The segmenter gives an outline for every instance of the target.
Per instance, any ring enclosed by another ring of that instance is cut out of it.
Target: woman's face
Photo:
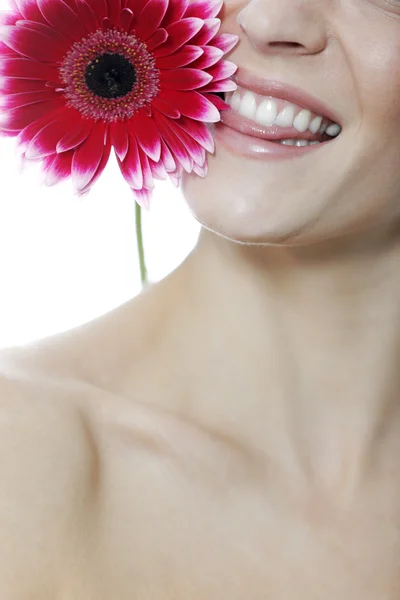
[[[331,141],[304,148],[291,147],[286,155],[259,153],[257,137],[237,134],[231,127],[216,125],[216,152],[209,159],[209,173],[205,179],[192,175],[184,175],[183,192],[194,215],[204,226],[230,239],[246,242],[301,244],[321,241],[348,233],[384,228],[397,222],[400,216],[400,0],[227,0],[222,13],[222,31],[239,34],[241,40],[228,58],[238,65],[238,77],[242,71],[267,81],[276,81],[304,91],[323,103],[342,127],[341,133]],[[252,116],[264,97],[247,95],[247,114]],[[307,109],[307,102],[297,103],[301,109]],[[284,105],[278,99],[277,110]],[[279,91],[266,96],[279,96]]]

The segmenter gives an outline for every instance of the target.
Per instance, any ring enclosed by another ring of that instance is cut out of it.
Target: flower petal
[[[220,114],[213,104],[199,93],[195,91],[184,92],[171,90],[162,87],[161,90],[163,98],[166,102],[170,103],[178,109],[181,114],[192,118],[198,120],[209,122],[218,122],[220,119]]]
[[[104,137],[106,124],[102,122],[92,124],[93,128],[86,141],[79,147],[75,150],[72,162],[72,178],[74,186],[76,190],[83,190],[91,180],[95,174],[96,170],[100,163],[103,154],[104,146]]]
[[[152,107],[170,118],[175,119],[179,118],[181,115],[179,111],[171,105],[169,104],[159,97],[155,97],[152,101]]]
[[[89,120],[78,118],[72,124],[70,119],[70,130],[60,139],[56,145],[56,152],[61,153],[77,148],[81,144],[87,139],[91,131],[92,126]]]
[[[77,13],[85,28],[88,33],[94,32],[95,30],[99,28],[100,23],[97,18],[93,10],[85,0],[76,0],[76,9]]]
[[[121,172],[126,182],[132,187],[136,189],[141,189],[143,185],[143,178],[139,153],[138,144],[133,134],[129,134],[129,148],[124,160],[122,161],[116,156]]]
[[[108,4],[107,0],[86,0],[88,4],[96,16],[97,20],[101,26],[101,24],[103,19],[108,16]]]
[[[204,164],[205,160],[205,151],[203,147],[195,141],[193,137],[188,134],[185,130],[177,126],[176,121],[170,121],[168,124],[171,129],[174,133],[180,140],[195,163],[200,165]]]
[[[24,106],[35,103],[39,101],[48,100],[52,99],[53,95],[48,89],[39,91],[15,93],[6,95],[0,97],[0,108],[8,110]]]
[[[202,27],[204,22],[200,19],[194,18],[189,18],[173,23],[166,29],[169,37],[165,42],[154,51],[154,55],[156,58],[166,56],[173,53],[180,48],[195,36]]]
[[[44,185],[48,187],[52,186],[70,177],[72,166],[73,150],[59,155],[57,154],[44,158],[41,167],[42,172],[46,175],[43,181]]]
[[[110,136],[111,142],[114,147],[114,150],[119,159],[122,161],[124,160],[128,151],[129,145],[129,138],[127,129],[124,122],[118,121],[110,124]]]
[[[160,159],[165,168],[168,173],[176,171],[178,168],[178,166],[170,150],[164,140],[161,140],[161,148],[162,146],[161,155],[161,159]]]
[[[195,164],[193,168],[193,172],[199,176],[205,178],[208,173],[208,165],[206,161],[202,166]]]
[[[189,5],[185,13],[185,17],[196,17],[204,19],[216,17],[222,8],[223,2],[222,0],[193,0]]]
[[[20,93],[28,94],[34,92],[46,92],[52,98],[54,93],[50,88],[45,81],[35,81],[13,78],[0,78],[0,103],[3,104],[6,99],[1,97],[1,94],[15,95],[20,98]]]
[[[49,27],[37,23],[35,28],[21,27],[15,26],[10,28],[9,26],[0,28],[0,35],[5,44],[23,56],[47,63],[55,63],[61,60],[70,47],[70,42],[64,38],[54,30]],[[43,29],[39,32],[39,26]]]
[[[68,110],[63,112],[60,112],[31,139],[30,143],[25,151],[25,157],[30,160],[35,160],[56,153],[56,147],[58,143],[68,132],[71,128],[70,114]]]
[[[149,160],[146,154],[139,148],[139,155],[143,177],[143,188],[150,190],[154,188],[154,182],[152,174],[150,167]]]
[[[226,33],[222,33],[216,35],[212,41],[213,46],[220,48],[225,54],[231,51],[237,44],[240,39],[238,35]]]
[[[208,68],[208,72],[212,75],[214,81],[219,81],[223,79],[230,77],[236,72],[238,68],[236,64],[227,60],[223,60],[216,65],[209,69]]]
[[[120,18],[120,27],[124,30],[129,32],[133,18],[133,11],[127,8],[125,8],[121,11]]]
[[[113,0],[107,2],[108,8],[108,17],[112,23],[115,27],[119,27],[120,21],[120,14],[122,9],[121,4],[121,0]]]
[[[186,45],[174,53],[166,57],[158,58],[156,61],[156,67],[160,69],[174,69],[182,67],[187,65],[200,58],[204,53],[204,47],[203,49],[197,46]]]
[[[189,68],[184,68],[180,69],[160,71],[160,83],[167,87],[178,90],[192,90],[206,85],[212,81],[212,75],[209,74],[203,71]]]
[[[36,135],[40,131],[46,126],[53,121],[58,119],[59,115],[65,112],[66,108],[63,106],[57,110],[49,112],[38,118],[22,129],[17,136],[16,141],[18,146],[21,151],[25,152],[32,140]]]
[[[86,35],[86,31],[81,21],[75,12],[62,0],[36,0],[40,11],[46,20],[53,28],[72,40],[77,41]]]
[[[167,27],[173,23],[181,20],[185,15],[189,1],[190,0],[175,0],[170,2],[165,16],[164,17],[162,24],[163,27]]]
[[[181,164],[185,171],[190,172],[193,166],[193,162],[188,152],[181,141],[172,130],[170,126],[170,122],[159,113],[155,113],[155,119],[165,143],[167,144],[174,158]]]
[[[219,96],[212,93],[206,93],[205,92],[204,97],[212,103],[219,111],[224,110],[229,110],[231,107],[220,98]]]
[[[199,92],[204,93],[212,93],[234,91],[237,89],[237,85],[234,81],[227,79],[229,80],[214,81],[200,89]]]
[[[111,150],[111,144],[107,142],[103,149],[102,157],[94,175],[85,188],[80,190],[80,197],[84,194],[88,193],[95,183],[99,178],[103,172],[108,162]]]
[[[200,46],[203,46],[209,43],[214,37],[220,28],[221,24],[221,20],[217,18],[210,19],[205,19],[202,29],[195,35],[192,41],[192,44]]]
[[[210,46],[203,46],[203,55],[193,62],[190,66],[197,69],[205,69],[213,65],[217,62],[223,57],[224,53],[221,49]]]
[[[209,129],[204,123],[182,116],[179,120],[176,121],[176,126],[181,128],[193,138],[199,144],[206,150],[211,153],[214,153],[215,149],[215,144],[214,139]]]
[[[143,111],[139,111],[130,121],[129,126],[130,131],[135,135],[140,147],[152,160],[157,161],[160,159],[161,151],[161,144],[159,132],[153,120],[147,116]]]
[[[158,47],[168,39],[168,34],[166,30],[161,28],[162,29],[159,29],[147,40],[146,45],[148,50],[151,51],[155,50]]]
[[[8,58],[0,61],[0,76],[4,76],[27,79],[28,80],[33,80],[58,81],[58,71],[56,67],[26,58]]]
[[[150,207],[151,194],[151,190],[141,189],[132,189],[136,202],[143,208],[148,211]]]
[[[16,5],[23,18],[32,21],[36,21],[46,23],[46,21],[39,9],[35,0],[15,0]]]
[[[0,114],[0,129],[11,131],[19,132],[35,120],[53,111],[65,106],[65,101],[61,98],[58,97],[51,100],[46,100],[41,102],[37,102],[33,104],[28,104]]]
[[[141,40],[145,41],[154,34],[160,25],[168,7],[169,0],[148,0],[147,4],[142,10],[138,16],[136,25],[135,26],[135,33]]]

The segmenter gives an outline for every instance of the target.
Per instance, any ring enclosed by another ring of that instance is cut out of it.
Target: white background
[[[125,302],[140,292],[141,287],[135,235],[135,206],[132,193],[122,178],[113,151],[104,173],[86,197],[80,198],[74,195],[71,181],[47,188],[41,182],[39,163],[34,163],[21,173],[15,138],[0,137],[0,348],[21,345],[74,327],[91,320]],[[169,182],[157,182],[150,212],[142,211],[146,259],[150,281],[158,281],[178,266],[195,245],[200,227],[190,214],[180,192]],[[0,0],[0,11],[9,8],[5,0]]]

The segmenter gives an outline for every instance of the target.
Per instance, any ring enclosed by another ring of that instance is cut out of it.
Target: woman
[[[400,217],[400,2],[396,0],[228,0],[223,13],[224,30],[240,34],[240,43],[229,58],[237,64],[239,88],[224,126],[216,126],[217,149],[206,180],[187,175],[182,190],[195,217],[204,225],[196,249],[174,273],[118,309],[86,325],[23,349],[2,352],[0,547],[1,599],[181,600],[398,599],[400,592],[399,562],[400,488],[399,461]],[[305,140],[325,143],[303,146]]]

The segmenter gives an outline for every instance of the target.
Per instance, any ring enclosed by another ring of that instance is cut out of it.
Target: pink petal
[[[126,182],[132,187],[136,189],[141,189],[143,185],[143,178],[139,154],[138,144],[134,136],[130,133],[129,138],[129,148],[124,160],[122,162],[117,155],[117,160],[122,174]]]
[[[33,80],[58,81],[58,71],[56,67],[26,58],[8,58],[0,61],[0,75],[4,76],[27,79],[28,80]]]
[[[25,92],[0,96],[0,107],[4,110],[11,110],[16,108],[34,104],[40,101],[52,100],[52,94],[47,91],[37,91],[35,92],[27,93]]]
[[[93,177],[100,163],[104,149],[104,136],[106,124],[102,122],[92,124],[92,130],[87,139],[82,145],[75,150],[72,162],[72,178],[74,186],[76,190],[83,190],[89,183]]]
[[[107,0],[87,0],[88,5],[89,5],[93,12],[96,16],[98,23],[101,25],[103,18],[107,17],[108,15],[108,4]]]
[[[174,158],[181,164],[185,171],[190,172],[193,166],[193,162],[180,139],[175,135],[170,126],[170,122],[160,114],[156,112],[155,119],[160,130],[161,135],[171,151]]]
[[[25,151],[30,144],[32,140],[36,135],[40,131],[46,126],[50,123],[57,120],[67,109],[64,107],[54,111],[48,112],[39,118],[32,122],[19,132],[17,136],[16,141],[21,151],[25,152]]]
[[[215,144],[214,139],[211,133],[207,127],[203,122],[196,121],[183,116],[176,122],[176,126],[181,128],[195,140],[199,144],[206,150],[211,153],[214,153],[215,148]]]
[[[149,163],[151,171],[153,175],[153,177],[159,180],[163,180],[167,179],[168,175],[168,174],[165,167],[161,161],[159,161],[155,162],[150,159],[149,158]]]
[[[205,69],[213,65],[217,62],[223,57],[224,53],[221,49],[210,46],[203,46],[203,55],[192,63],[191,66],[192,68],[201,69]]]
[[[180,174],[176,173],[169,173],[169,177],[171,181],[176,188],[178,188],[180,184]]]
[[[167,31],[169,37],[164,44],[163,44],[154,51],[154,56],[157,58],[169,55],[176,51],[193,38],[203,25],[203,21],[201,19],[193,18],[183,19],[168,26]]]
[[[221,81],[214,81],[200,89],[199,92],[204,93],[210,93],[234,91],[237,89],[237,84],[231,80],[225,80]]]
[[[189,68],[181,68],[183,69],[169,70],[160,72],[160,83],[173,89],[180,90],[192,90],[203,86],[212,81],[212,75],[209,74],[203,71]]]
[[[161,141],[161,159],[160,159],[165,168],[167,172],[172,172],[176,171],[178,167],[177,166],[176,162],[171,152],[166,143],[162,140]]]
[[[80,191],[80,195],[86,194],[92,188],[95,183],[100,177],[104,170],[108,162],[111,150],[111,146],[108,142],[104,147],[100,163],[99,164],[94,175],[88,184]]]
[[[212,93],[208,93],[210,94],[204,94],[204,97],[208,99],[219,111],[223,110],[227,110],[231,109],[230,105],[229,105],[223,101],[220,97]]]
[[[155,97],[152,101],[152,107],[170,118],[175,119],[179,118],[181,115],[179,111],[171,105],[169,104],[159,97]]]
[[[62,137],[65,136],[71,127],[68,111],[64,111],[64,113],[59,113],[56,118],[46,125],[34,136],[25,152],[25,157],[30,160],[36,160],[55,153],[57,144]]]
[[[118,121],[110,124],[110,138],[116,154],[121,161],[125,159],[129,146],[129,138],[127,129],[124,122]]]
[[[90,33],[94,31],[99,28],[100,23],[97,18],[93,10],[85,0],[76,0],[76,10],[79,17],[87,32]]]
[[[156,67],[160,69],[174,69],[179,68],[185,66],[194,61],[200,57],[204,54],[204,49],[196,46],[186,45],[174,53],[166,57],[161,58],[157,59],[156,63]]]
[[[53,97],[54,93],[44,81],[36,81],[13,78],[7,78],[1,79],[0,77],[0,103],[1,101],[1,92],[4,94],[14,95],[20,98],[22,93],[25,95],[34,92],[44,92],[48,94],[51,99]],[[22,104],[20,101],[17,105]]]
[[[37,0],[38,7],[48,23],[56,30],[60,32],[73,41],[77,41],[86,35],[86,31],[76,13],[62,0]]]
[[[133,13],[130,9],[126,8],[125,8],[121,11],[120,20],[120,27],[124,30],[128,32],[129,32],[133,17]]]
[[[212,42],[213,46],[220,48],[226,54],[232,50],[237,44],[240,39],[238,35],[231,34],[227,33],[223,33],[215,36]]]
[[[120,14],[122,9],[121,4],[121,0],[113,0],[107,2],[108,8],[108,17],[112,23],[115,27],[119,27],[120,21]]]
[[[219,81],[231,77],[237,70],[237,65],[232,62],[225,60],[223,60],[216,65],[207,70],[212,76],[214,81]]]
[[[56,146],[56,152],[61,153],[77,148],[81,144],[86,141],[86,140],[90,134],[92,126],[89,120],[78,118],[75,123],[70,124],[70,131],[63,136],[58,142]]]
[[[150,167],[149,160],[146,154],[139,148],[139,156],[141,164],[142,171],[143,177],[143,187],[149,190],[154,188],[154,182],[152,174]]]
[[[154,34],[160,25],[168,7],[168,0],[148,0],[146,5],[138,16],[137,23],[135,27],[135,33],[141,40],[145,41]]]
[[[129,126],[130,131],[135,135],[140,147],[152,160],[157,161],[160,159],[161,151],[161,144],[159,132],[153,120],[146,116],[143,111],[139,111],[130,121]]]
[[[150,206],[151,195],[151,191],[150,190],[142,189],[132,189],[136,202],[145,210],[149,210]]]
[[[69,151],[59,155],[54,155],[46,157],[44,159],[41,166],[41,170],[45,173],[44,185],[48,187],[52,186],[61,181],[67,179],[71,175],[73,151]]]
[[[220,119],[220,114],[213,104],[212,104],[204,97],[196,91],[192,91],[184,92],[171,90],[161,87],[161,91],[163,99],[177,108],[181,114],[192,118],[198,120],[209,122],[218,122]]]
[[[222,0],[193,0],[189,5],[185,13],[185,17],[198,17],[203,19],[212,18],[216,17],[222,8],[223,2]]]
[[[165,16],[163,20],[163,27],[167,27],[173,23],[180,21],[183,17],[187,8],[189,0],[175,0],[170,2]]]
[[[36,21],[44,23],[46,22],[45,19],[39,9],[35,0],[16,0],[17,7],[23,18],[32,21]]]
[[[195,141],[193,137],[189,135],[185,130],[177,126],[176,121],[170,121],[168,125],[176,136],[183,144],[189,154],[192,158],[194,162],[199,165],[204,164],[205,158],[205,150]]]
[[[63,57],[69,49],[71,45],[69,41],[64,38],[54,30],[49,27],[37,23],[35,28],[21,27],[4,27],[0,29],[0,34],[5,44],[23,56],[47,63],[55,63],[62,60]]]
[[[220,28],[221,24],[221,20],[217,18],[208,19],[204,20],[204,24],[202,28],[194,37],[192,41],[192,44],[200,46],[203,46],[209,43],[216,34]]]
[[[193,168],[193,172],[199,176],[205,178],[208,173],[208,166],[206,161],[203,166],[195,164]]]
[[[162,44],[168,39],[168,34],[166,30],[164,29],[158,29],[146,42],[147,50],[152,51],[159,47]]]
[[[19,107],[2,114],[0,112],[0,130],[3,129],[11,131],[19,132],[31,123],[52,111],[53,111],[65,106],[65,102],[63,98],[57,98]]]

